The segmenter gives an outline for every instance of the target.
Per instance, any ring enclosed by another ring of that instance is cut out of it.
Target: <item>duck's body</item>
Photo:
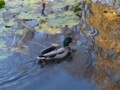
[[[70,52],[70,48],[69,47],[57,46],[50,46],[52,47],[48,47],[48,48],[43,50],[42,52],[41,50],[41,53],[37,58],[41,60],[50,60],[63,58]]]
[[[68,37],[66,37],[63,42],[63,46],[52,46],[47,48],[43,50],[42,50],[40,54],[37,58],[41,60],[38,62],[43,61],[49,61],[50,59],[50,61],[58,59],[61,59],[67,56],[71,51],[69,45],[69,44],[73,42],[72,38]]]

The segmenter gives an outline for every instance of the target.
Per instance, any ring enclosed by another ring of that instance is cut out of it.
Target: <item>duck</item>
[[[45,49],[40,52],[40,55],[37,56],[37,59],[44,61],[46,60],[47,61],[59,59],[61,59],[65,57],[70,53],[71,53],[71,50],[69,46],[70,43],[74,43],[77,42],[70,37],[66,37],[63,42],[63,46],[51,46]]]

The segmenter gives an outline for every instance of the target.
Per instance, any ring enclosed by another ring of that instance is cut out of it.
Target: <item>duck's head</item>
[[[74,43],[76,41],[74,40],[70,37],[66,37],[63,42],[64,47],[65,46],[69,46],[70,43]]]

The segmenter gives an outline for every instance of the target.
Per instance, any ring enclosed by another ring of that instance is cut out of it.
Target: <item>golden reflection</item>
[[[114,49],[118,52],[120,52],[120,17],[118,14],[117,16],[116,10],[115,10],[111,7],[106,6],[108,5],[103,5],[96,4],[92,5],[90,9],[91,9],[92,13],[90,16],[90,24],[96,28],[98,31],[99,29],[100,35],[96,40],[97,43],[102,47],[109,50],[113,48]]]
[[[120,15],[118,15],[117,10],[116,10],[111,7],[106,6],[108,5],[102,5],[95,3],[97,4],[93,4],[90,9],[92,13],[90,15],[90,20],[89,20],[91,25],[95,27],[100,33],[99,37],[97,37],[95,41],[96,41],[99,46],[103,48],[101,52],[99,49],[98,54],[98,59],[96,63],[96,73],[92,76],[95,83],[100,89],[101,90],[119,90],[120,88],[120,82],[116,81],[120,79],[120,47]],[[115,52],[111,57],[109,54],[110,50],[114,50]],[[103,50],[105,50],[107,51],[103,53]],[[115,58],[116,56],[116,60]]]

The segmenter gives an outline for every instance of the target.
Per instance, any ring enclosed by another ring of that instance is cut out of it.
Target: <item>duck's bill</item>
[[[72,43],[76,43],[76,40],[72,40]]]

